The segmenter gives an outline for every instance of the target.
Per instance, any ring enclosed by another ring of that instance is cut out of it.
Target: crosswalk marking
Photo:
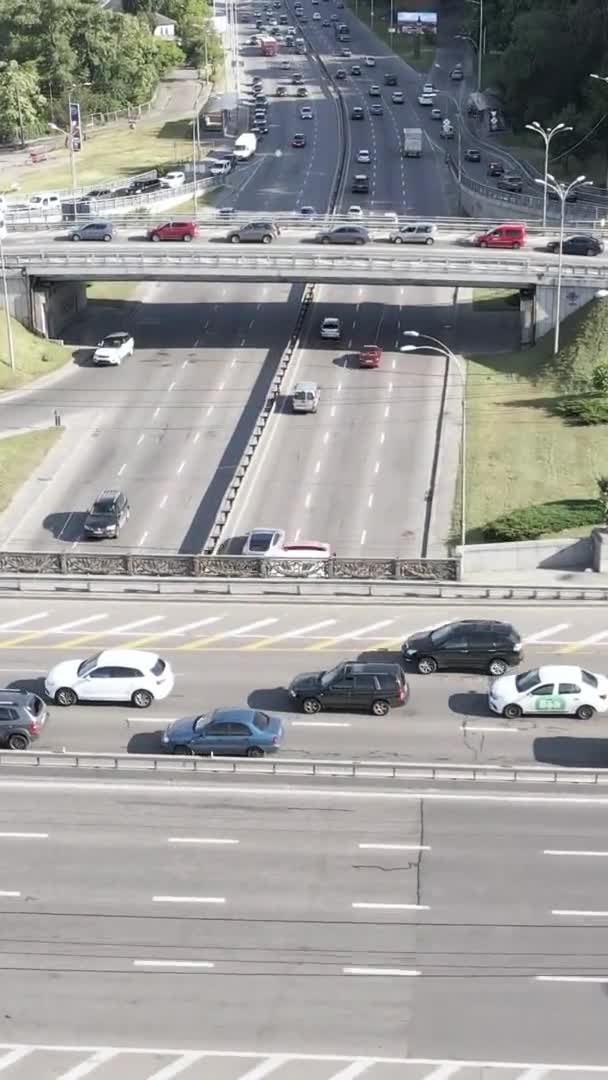
[[[116,627],[88,632],[82,634],[70,641],[65,641],[54,648],[62,648],[79,646],[94,640],[98,638],[104,634],[117,636],[128,632],[136,628],[164,619],[164,615],[155,615],[147,618],[138,620]]]
[[[530,635],[523,637],[523,644],[531,644],[543,641],[553,635],[556,635],[569,628],[570,624],[568,623],[560,623]]]
[[[227,637],[231,637],[243,635],[261,627],[275,624],[279,619],[272,617],[254,622],[231,630],[223,631],[206,638],[200,638],[186,644],[178,647],[177,651],[189,651],[201,648]]]
[[[403,642],[414,634],[428,633],[444,624],[445,620],[440,621],[426,626],[407,631],[402,631],[398,637],[389,638],[379,642],[374,647],[380,651],[390,650],[401,646]]]
[[[330,638],[326,638],[308,647],[307,651],[319,651],[334,645],[339,642],[349,640],[356,640],[370,632],[393,624],[394,619],[387,619],[373,623],[354,631],[348,631]]]
[[[134,649],[141,648],[161,638],[177,636],[187,632],[188,630],[195,629],[208,625],[212,625],[220,621],[226,616],[221,615],[219,616],[211,616],[186,625],[185,626],[162,631],[132,640],[126,643],[123,647]]]
[[[83,1062],[71,1068],[59,1076],[57,1080],[80,1080],[91,1073],[101,1065],[113,1059],[117,1055],[118,1051],[114,1049],[103,1049],[95,1052]]]
[[[52,628],[50,632],[54,635],[59,635],[78,626],[83,626],[95,622],[103,621],[109,617],[109,613],[101,613],[90,617],[77,620]],[[64,649],[74,647],[89,639],[91,634],[88,632],[64,640],[51,647]],[[100,631],[95,631],[95,637],[107,632],[105,627]]]
[[[147,1078],[147,1080],[171,1080],[186,1069],[203,1059],[205,1055],[204,1052],[191,1051],[183,1054],[176,1060],[166,1065]]]
[[[0,625],[0,632],[4,632],[44,618],[48,617],[48,612],[42,612],[10,621]]]
[[[269,646],[280,640],[302,637],[311,632],[336,624],[337,619],[327,619],[316,623],[311,624],[300,629],[290,630],[280,634],[264,637],[253,643],[241,647],[241,651],[250,651],[259,650]]]
[[[274,1072],[289,1061],[289,1056],[280,1054],[271,1056],[243,1074],[237,1080],[260,1080]]]

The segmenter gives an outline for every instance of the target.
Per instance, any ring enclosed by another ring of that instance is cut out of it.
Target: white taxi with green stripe
[[[583,720],[592,718],[594,714],[608,711],[608,678],[581,668],[569,665],[552,665],[498,678],[492,684],[489,691],[490,710],[508,719],[515,719],[523,715],[571,715]]]

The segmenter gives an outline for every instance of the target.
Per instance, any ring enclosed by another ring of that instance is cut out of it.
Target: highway
[[[454,672],[427,677],[408,673],[412,696],[407,706],[380,718],[361,713],[326,712],[311,718],[294,709],[285,690],[294,675],[305,671],[327,669],[347,658],[398,660],[401,642],[416,631],[459,618],[498,618],[514,624],[524,639],[523,670],[550,663],[577,664],[604,673],[607,666],[608,620],[602,620],[597,606],[422,603],[323,601],[297,604],[277,601],[161,601],[149,599],[4,598],[0,633],[0,677],[3,685],[24,687],[42,693],[42,679],[51,666],[65,658],[83,658],[108,647],[152,649],[170,661],[176,674],[176,688],[169,698],[142,712],[127,704],[50,708],[51,718],[34,747],[46,750],[159,753],[161,733],[170,720],[219,706],[247,704],[279,713],[287,728],[282,756],[496,764],[527,763],[598,768],[607,764],[608,715],[599,715],[587,723],[568,718],[526,718],[510,723],[488,711],[488,677]]]
[[[570,1075],[585,1080],[589,1066],[605,1077],[605,911],[595,910],[605,885],[606,849],[606,799],[565,791],[561,802],[540,792],[521,799],[499,790],[484,795],[464,788],[433,792],[336,783],[239,785],[17,778],[5,776],[0,787],[3,952],[0,979],[5,1005],[0,1063],[7,1080],[44,1076],[45,1080],[92,1075],[95,1080],[200,1080],[252,1080],[271,1074],[282,1080],[430,1080],[448,1076],[463,1080],[556,1080],[563,1074],[546,1062],[570,1067]]]

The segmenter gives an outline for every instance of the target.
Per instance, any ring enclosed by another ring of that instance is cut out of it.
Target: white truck
[[[420,157],[422,154],[422,129],[411,128],[409,129],[405,128],[403,131],[403,157]]]

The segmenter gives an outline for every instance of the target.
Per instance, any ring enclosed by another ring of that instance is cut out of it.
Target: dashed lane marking
[[[241,647],[239,651],[252,651],[266,648],[277,641],[305,636],[313,631],[326,628],[336,623],[337,619],[327,619],[296,630],[290,630],[280,634],[261,638],[257,641]]]
[[[334,646],[339,642],[349,640],[356,640],[372,631],[392,624],[394,620],[387,619],[366,626],[354,631],[348,631],[336,636],[324,639],[308,647],[306,651],[319,651]]]
[[[277,618],[272,617],[254,622],[234,629],[221,632],[206,638],[200,638],[178,647],[177,651],[190,651],[203,648],[212,643],[230,637],[236,637],[243,635],[261,627],[271,625],[277,622]]]

